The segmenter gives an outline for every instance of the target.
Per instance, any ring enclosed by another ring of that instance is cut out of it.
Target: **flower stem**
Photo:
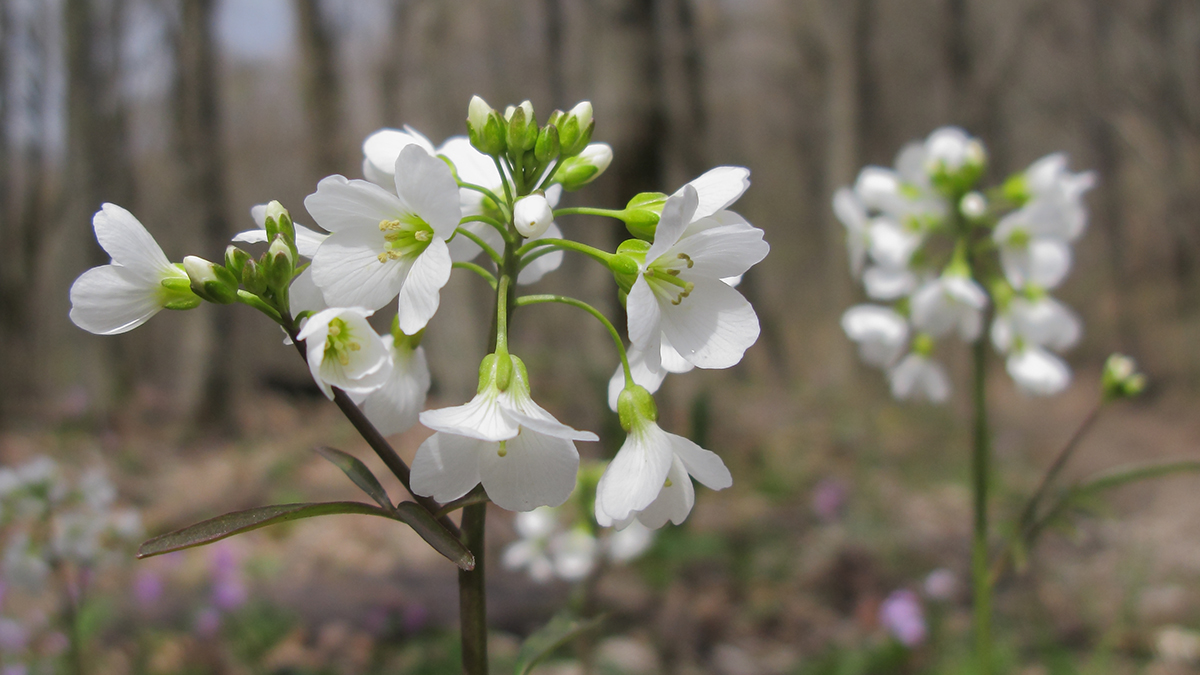
[[[588,312],[606,327],[613,339],[621,361],[627,386],[633,381],[625,347],[618,332],[610,321],[598,310],[589,304],[580,300],[566,296],[546,294],[548,295],[530,295],[519,297],[516,301],[517,306],[554,302],[576,307]]]
[[[1105,400],[1101,399],[1092,409],[1059,452],[1054,461],[1043,476],[1041,482],[1024,509],[1019,521],[1019,532],[1021,537],[1027,536],[1029,530],[1035,521],[1037,510],[1050,487],[1075,451],[1082,439],[1094,424],[1104,406]]]
[[[974,521],[972,548],[973,626],[978,675],[992,675],[992,637],[991,633],[992,605],[992,586],[989,565],[988,538],[988,515],[987,510],[990,455],[990,447],[986,405],[986,369],[987,339],[981,336],[973,345],[973,398],[974,416],[972,470]]]
[[[489,189],[485,187],[476,184],[464,182],[460,180],[458,182],[459,187],[479,192],[493,201],[499,208],[505,202]]]
[[[463,236],[469,239],[475,243],[499,266],[502,261],[502,256],[478,235],[463,228],[459,227],[456,231],[456,236]]]
[[[484,215],[469,215],[461,218],[459,226],[472,222],[480,222],[488,225],[500,233],[506,242],[510,240],[510,235],[504,224],[494,219]]]
[[[494,351],[498,353],[502,350],[507,352],[508,318],[510,311],[508,293],[508,289],[511,283],[511,277],[507,274],[502,274],[497,283],[496,342]]]
[[[514,203],[512,190],[510,187],[509,180],[499,158],[493,155],[493,160],[500,176],[506,199],[504,203],[507,205],[511,205]]]
[[[515,252],[518,259],[536,248],[546,246],[552,246],[559,249],[582,253],[607,265],[614,255],[600,249],[577,242],[569,240],[549,238],[543,238],[527,242]]]
[[[487,503],[466,505],[462,510],[462,522],[463,542],[475,557],[475,567],[469,571],[459,570],[460,620],[463,672],[469,675],[488,675],[487,637],[484,545],[485,523]]]
[[[568,208],[556,209],[553,213],[556,218],[563,215],[593,215],[618,219],[624,214],[624,210],[607,209],[588,207],[570,207]]]
[[[498,282],[493,274],[476,263],[461,261],[452,263],[452,268],[466,269],[477,274],[487,281],[494,291]]]

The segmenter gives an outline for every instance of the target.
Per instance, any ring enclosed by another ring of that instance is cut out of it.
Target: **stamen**
[[[429,232],[425,230],[416,230],[413,234],[413,238],[418,241],[427,242],[431,240],[431,237]]]
[[[695,262],[685,253],[680,253],[676,255],[678,258],[686,261],[688,270],[692,268]]]
[[[356,342],[349,342],[346,346],[349,351],[361,351],[361,345]]]
[[[382,220],[379,224],[379,230],[385,232],[400,229],[401,225],[399,220]]]
[[[337,358],[339,362],[343,367],[349,365],[350,359],[348,354],[343,351],[339,350],[337,353]]]
[[[506,457],[507,453],[506,445],[506,441],[501,441],[497,453],[500,458]]]
[[[667,477],[664,484],[664,488],[669,488],[673,486],[673,483],[671,479]]]

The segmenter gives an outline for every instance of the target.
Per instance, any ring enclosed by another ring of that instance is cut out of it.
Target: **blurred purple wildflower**
[[[932,571],[926,578],[924,584],[925,594],[932,599],[942,601],[952,600],[958,591],[958,579],[954,572],[946,568],[939,568]]]
[[[200,637],[209,638],[215,636],[220,627],[221,619],[220,613],[215,607],[206,607],[197,612],[195,622],[195,631]]]
[[[910,648],[918,647],[926,639],[927,631],[919,598],[913,591],[901,589],[892,592],[883,602],[879,610],[879,621],[899,642]]]
[[[13,653],[18,652],[24,649],[28,641],[29,634],[23,625],[12,619],[4,618],[0,618],[0,653]]]
[[[151,570],[139,570],[134,581],[134,596],[137,603],[143,610],[151,609],[156,605],[162,594],[163,586],[162,577],[158,572]]]
[[[835,521],[840,517],[846,501],[848,493],[847,488],[840,480],[833,478],[824,478],[815,487],[812,494],[812,507],[814,512],[822,521],[829,522]]]

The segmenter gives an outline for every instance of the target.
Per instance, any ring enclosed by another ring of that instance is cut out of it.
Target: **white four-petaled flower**
[[[70,318],[79,327],[95,334],[110,335],[126,332],[141,325],[155,314],[166,307],[189,308],[197,306],[200,301],[191,290],[187,274],[169,261],[155,240],[130,212],[115,204],[105,203],[93,218],[93,226],[99,244],[111,257],[110,264],[89,269],[76,279],[70,290],[71,307]]]
[[[328,398],[333,399],[332,387],[337,387],[349,393],[368,393],[384,385],[390,373],[391,361],[384,343],[367,321],[373,311],[355,307],[333,307],[316,313],[309,318],[296,336],[306,344],[308,365],[314,380]]]

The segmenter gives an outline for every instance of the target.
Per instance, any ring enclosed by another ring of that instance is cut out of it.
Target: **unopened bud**
[[[972,191],[965,195],[960,202],[959,209],[963,216],[970,220],[978,220],[984,217],[987,213],[987,201],[983,194],[977,191]]]
[[[636,195],[628,203],[621,216],[630,234],[642,240],[653,241],[657,225],[668,196],[664,193],[648,192]]]
[[[506,147],[505,138],[506,134],[504,121],[500,116],[498,112],[493,109],[479,96],[473,96],[469,105],[467,122],[469,139],[472,146],[487,155],[497,156],[503,153]]]
[[[263,270],[256,260],[252,258],[247,260],[242,270],[241,281],[243,287],[249,292],[255,295],[261,295],[267,290],[267,283],[264,277]]]
[[[251,258],[250,254],[234,245],[227,246],[225,257],[225,263],[226,267],[240,283],[244,266]]]
[[[534,193],[518,200],[514,207],[513,215],[515,228],[524,238],[534,238],[542,235],[553,221],[553,212],[543,193]]]
[[[559,155],[560,147],[560,142],[557,129],[554,125],[547,125],[540,130],[538,134],[534,149],[534,156],[540,163],[547,164]]]
[[[518,106],[510,106],[506,111],[505,116],[507,123],[507,147],[510,153],[517,152],[523,152],[533,149],[536,143],[538,132],[538,128],[533,107],[527,99]]]
[[[576,190],[590,182],[606,170],[612,160],[612,149],[607,143],[595,143],[587,146],[584,151],[563,161],[555,175],[554,181],[561,183],[566,190],[571,191]]]
[[[186,256],[183,261],[184,268],[189,278],[192,291],[202,299],[219,304],[229,304],[235,302],[237,298],[238,282],[232,273],[222,266],[217,265],[197,256]]]
[[[1132,358],[1121,354],[1112,354],[1106,361],[1102,376],[1102,392],[1106,401],[1135,397],[1144,391],[1146,384],[1145,375],[1137,371],[1136,364]]]
[[[272,201],[266,206],[265,217],[265,227],[269,241],[274,240],[277,235],[282,234],[290,242],[295,243],[295,231],[294,224],[287,209],[278,201]]]
[[[559,129],[562,156],[570,157],[583,152],[588,145],[594,128],[593,111],[592,105],[587,100],[577,104],[556,123]]]
[[[270,288],[279,289],[289,285],[294,275],[295,263],[295,255],[282,234],[274,239],[263,259],[263,268],[265,279]]]

